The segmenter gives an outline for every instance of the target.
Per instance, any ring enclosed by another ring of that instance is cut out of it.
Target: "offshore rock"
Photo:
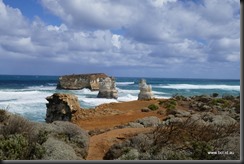
[[[93,74],[88,74],[66,75],[59,77],[59,80],[57,85],[57,89],[75,90],[84,89],[82,88],[87,88],[93,91],[95,91],[99,90],[99,82],[101,78],[109,77],[106,74],[102,73],[95,73]]]
[[[61,93],[54,93],[53,95],[46,98],[46,99],[49,103],[46,104],[47,109],[46,116],[46,122],[49,123],[57,120],[62,121],[71,121],[73,114],[78,110],[80,110],[80,105],[78,101],[78,97],[74,95]]]
[[[117,99],[118,97],[118,91],[116,90],[115,79],[111,77],[107,77],[105,78],[100,80],[99,85],[99,92],[97,96],[99,98],[106,98],[113,99],[111,98]]]
[[[153,99],[154,95],[153,96],[151,85],[147,85],[146,81],[145,79],[141,79],[140,84],[139,82],[139,87],[140,91],[138,96],[138,100],[148,100]]]

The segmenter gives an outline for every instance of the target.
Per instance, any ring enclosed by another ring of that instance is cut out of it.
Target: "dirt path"
[[[161,119],[165,116],[157,112],[160,110],[165,110],[161,108],[155,111],[143,112],[142,113],[141,109],[147,107],[151,104],[158,104],[159,100],[153,99],[154,100],[142,101],[137,101],[139,100],[134,101],[119,103],[115,103],[103,104],[98,106],[94,109],[88,110],[82,110],[78,111],[74,117],[74,123],[81,127],[83,129],[89,131],[98,130],[104,130],[111,129],[104,133],[99,134],[92,136],[91,135],[88,153],[87,160],[102,160],[105,154],[113,144],[120,142],[139,133],[149,132],[153,128],[133,128],[113,129],[115,126],[128,124],[128,122],[132,122],[138,119],[151,116],[155,116]]]
[[[97,135],[92,136],[90,139],[90,144],[88,152],[88,156],[87,156],[86,160],[103,160],[103,158],[105,154],[113,144],[120,142],[121,142],[127,138],[128,138],[135,135],[136,134],[140,133],[144,133],[148,132],[153,129],[151,128],[125,128],[121,129],[117,129],[113,130]]]
[[[159,110],[155,111],[145,112],[141,112],[141,109],[150,105],[150,104],[154,104],[158,103],[158,100],[151,100],[149,101],[133,101],[121,103],[116,103],[104,104],[97,107],[96,110],[85,110],[77,112],[76,117],[80,117],[80,119],[75,120],[74,123],[78,125],[82,128],[86,130],[102,129],[111,128],[116,126],[125,124],[129,122],[132,122],[138,119],[151,116],[158,116],[161,120],[164,116],[157,113]],[[83,117],[86,116],[85,118]]]

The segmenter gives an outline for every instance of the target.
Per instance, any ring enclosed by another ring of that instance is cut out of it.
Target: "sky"
[[[234,0],[23,0],[0,0],[0,74],[23,75],[58,75],[92,73],[105,73],[110,76],[121,77],[148,77],[171,78],[200,78],[223,79],[240,79],[240,0]]]

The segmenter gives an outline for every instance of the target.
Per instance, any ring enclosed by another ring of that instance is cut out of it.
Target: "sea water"
[[[58,76],[31,76],[9,75],[0,75],[0,109],[4,109],[14,113],[19,114],[32,121],[43,122],[45,121],[46,113],[46,103],[48,103],[46,97],[50,96],[54,93],[69,93],[77,96],[81,107],[85,109],[89,109],[104,103],[130,101],[137,100],[139,92],[139,81],[143,78],[135,77],[115,77],[116,83],[116,87],[118,91],[118,100],[113,99],[97,98],[98,91],[90,91],[89,89],[75,90],[58,90],[56,87],[58,80]],[[218,93],[219,95],[228,94],[236,96],[240,95],[240,80],[222,79],[190,79],[156,78],[144,78],[146,82],[152,86],[152,90],[156,98],[169,98],[176,94],[185,96],[204,95],[202,94],[209,95],[213,93]]]

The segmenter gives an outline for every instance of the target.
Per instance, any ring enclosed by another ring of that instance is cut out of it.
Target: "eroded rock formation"
[[[87,88],[94,91],[97,90],[99,90],[99,82],[101,78],[109,77],[106,74],[102,73],[95,73],[93,74],[86,74],[70,75],[66,75],[59,77],[59,80],[57,85],[57,89],[58,89],[77,90],[85,88]]]
[[[107,77],[105,78],[100,80],[99,85],[99,92],[97,96],[99,98],[112,98],[117,99],[118,97],[118,91],[116,90],[115,79],[111,77]]]
[[[80,105],[78,99],[78,97],[74,95],[61,93],[54,93],[53,95],[46,98],[46,99],[49,103],[46,104],[47,109],[46,116],[46,122],[50,123],[51,122],[58,120],[63,121],[71,121],[72,116],[76,111],[80,110]]]
[[[139,82],[139,87],[140,91],[138,96],[138,100],[149,100],[153,98],[154,96],[152,92],[152,90],[151,85],[147,85],[146,81],[145,79],[141,79],[140,84]]]

